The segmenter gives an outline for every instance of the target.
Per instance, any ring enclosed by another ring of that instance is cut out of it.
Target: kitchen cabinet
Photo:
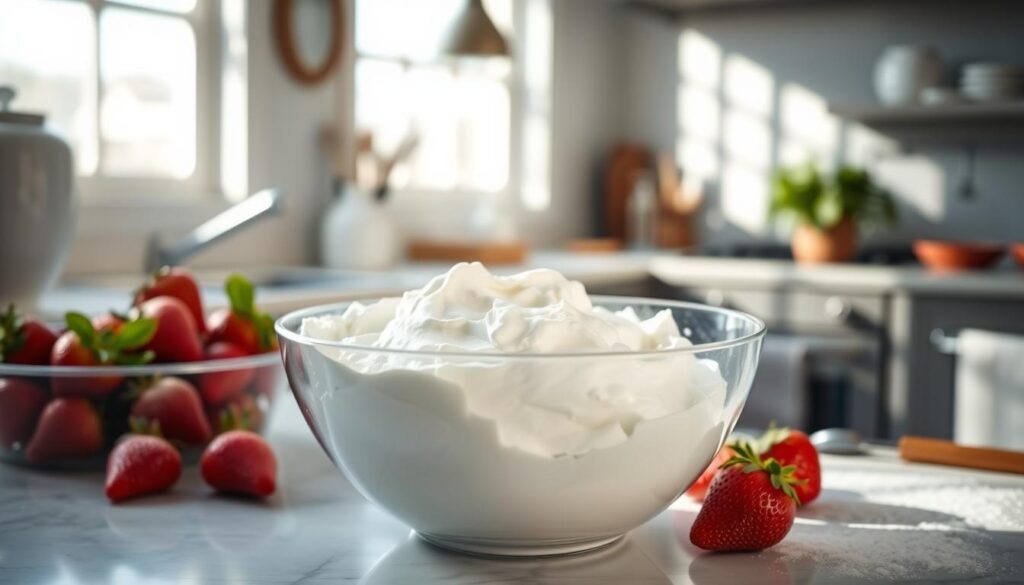
[[[847,294],[838,287],[832,290],[795,286],[760,288],[728,286],[672,285],[663,283],[657,295],[737,309],[763,318],[768,328],[766,343],[799,344],[806,349],[806,356],[800,365],[790,364],[802,371],[804,404],[795,409],[805,413],[800,426],[810,429],[838,426],[856,429],[866,436],[877,437],[884,435],[882,414],[885,382],[884,376],[887,341],[887,296],[883,294]],[[793,411],[794,407],[781,405],[779,418],[786,418],[780,413]],[[768,386],[758,391],[775,391]],[[780,396],[793,396],[780,392]]]
[[[941,352],[932,341],[933,331],[938,330],[948,336],[954,336],[963,328],[976,328],[1024,335],[1024,299],[970,299],[933,296],[915,295],[906,306],[907,311],[906,367],[894,370],[888,410],[891,414],[890,431],[894,436],[906,433],[947,438],[952,438],[956,355]]]

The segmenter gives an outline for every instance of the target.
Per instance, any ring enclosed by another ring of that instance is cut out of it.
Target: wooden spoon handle
[[[945,440],[913,436],[903,436],[899,442],[899,452],[901,457],[908,461],[931,463],[1013,473],[1024,474],[1024,453],[1015,451],[990,448],[964,446]]]

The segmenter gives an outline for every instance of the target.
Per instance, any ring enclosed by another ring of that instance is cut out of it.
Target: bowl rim
[[[635,305],[654,305],[666,309],[671,308],[695,310],[733,316],[751,322],[754,326],[754,332],[735,338],[677,348],[636,351],[556,352],[537,353],[533,352],[515,353],[460,351],[430,351],[374,347],[363,345],[348,344],[338,341],[319,339],[304,335],[285,326],[284,321],[295,321],[301,324],[302,318],[330,312],[340,313],[342,309],[356,302],[367,304],[378,301],[383,297],[368,298],[317,305],[289,312],[275,321],[275,330],[280,337],[304,345],[314,345],[368,353],[441,358],[538,359],[549,359],[611,357],[647,357],[680,354],[692,354],[741,346],[760,339],[766,335],[767,327],[763,320],[751,314],[738,310],[693,302],[628,296],[606,295],[587,295],[595,304],[608,303]]]
[[[187,362],[152,363],[132,366],[111,365],[99,366],[73,366],[29,365],[0,363],[0,376],[53,377],[143,376],[166,375],[188,375],[221,372],[234,369],[263,367],[282,363],[278,350],[266,353],[233,358]]]

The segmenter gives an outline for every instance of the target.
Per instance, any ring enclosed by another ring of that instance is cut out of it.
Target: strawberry
[[[263,426],[263,410],[253,396],[244,394],[235,398],[228,403],[224,405],[207,409],[207,417],[215,434],[218,434],[233,430],[241,430],[258,431]]]
[[[21,378],[0,378],[0,447],[11,448],[17,445],[24,445],[30,437],[47,399],[46,393],[37,386]]]
[[[182,267],[163,267],[155,272],[135,293],[133,305],[138,306],[151,299],[163,296],[176,298],[186,306],[195,323],[200,334],[205,334],[204,312],[199,287],[193,275],[186,269]]]
[[[0,362],[27,365],[48,365],[51,349],[57,339],[57,335],[36,318],[19,316],[14,304],[10,304],[5,312],[0,315]]]
[[[767,548],[781,541],[793,526],[798,498],[792,486],[799,481],[792,477],[793,467],[783,467],[774,459],[762,459],[750,444],[739,443],[732,447],[737,453],[726,462],[710,485],[706,499],[691,528],[690,539],[693,544],[705,550],[728,551],[752,551]]]
[[[154,353],[156,361],[167,362],[187,362],[202,360],[202,347],[197,326],[187,306],[175,297],[163,296],[147,300],[135,309],[143,317],[153,319],[157,324],[155,333],[145,347]]]
[[[706,495],[709,486],[719,471],[721,466],[732,457],[736,454],[729,445],[723,445],[707,468],[687,490],[686,495],[695,500],[699,501],[703,501]]]
[[[821,488],[821,471],[818,453],[808,436],[801,431],[785,428],[776,428],[773,423],[758,441],[759,453],[766,457],[775,458],[782,466],[795,466],[794,477],[805,482],[794,487],[802,505],[808,504],[815,500],[820,494]]]
[[[117,333],[123,325],[128,319],[126,316],[116,314],[111,312],[92,317],[91,322],[95,330],[98,331],[108,330]]]
[[[152,361],[152,353],[137,351],[153,336],[157,323],[149,319],[137,319],[125,322],[115,330],[111,328],[96,329],[91,321],[82,314],[71,312],[65,316],[68,330],[58,338],[51,351],[50,365],[57,366],[137,365]],[[72,377],[54,376],[51,381],[52,390],[56,396],[75,396],[98,397],[108,394],[123,382],[123,376],[90,376]]]
[[[157,437],[141,435],[128,435],[115,446],[108,459],[105,492],[109,500],[116,503],[133,497],[160,492],[170,488],[179,478],[182,471],[182,463],[180,455],[176,449],[165,440]]]
[[[99,453],[104,444],[101,419],[89,401],[81,398],[54,398],[44,408],[25,453],[29,461],[38,462],[55,459],[88,457]]]
[[[199,387],[205,402],[211,405],[220,405],[241,394],[253,378],[254,372],[251,368],[233,368],[220,371],[201,374],[199,378]],[[213,342],[205,348],[204,359],[209,360],[229,359],[244,357],[249,355],[238,346],[228,342]]]
[[[272,494],[276,488],[276,458],[270,446],[258,435],[252,432],[243,430],[233,430],[220,435],[211,442],[204,452],[201,459],[201,472],[204,479],[208,484],[219,491],[261,497]]]
[[[130,413],[133,430],[143,433],[150,431],[156,432],[169,440],[178,441],[187,444],[205,444],[213,435],[205,415],[200,397],[194,386],[182,379],[174,377],[164,377],[143,392],[133,405]]]
[[[220,309],[209,316],[207,323],[210,342],[230,342],[250,354],[266,353],[277,349],[277,340],[273,328],[273,320],[268,314],[257,311],[254,304],[255,292],[252,284],[239,274],[231,274],[225,282],[225,290],[232,306],[228,309]]]

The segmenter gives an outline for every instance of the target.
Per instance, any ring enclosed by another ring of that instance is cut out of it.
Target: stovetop
[[[764,243],[736,243],[704,247],[700,251],[701,255],[716,257],[792,260],[793,258],[790,247],[786,244]],[[888,266],[917,265],[918,263],[911,248],[907,246],[864,246],[859,251],[857,256],[850,262],[858,264]]]

